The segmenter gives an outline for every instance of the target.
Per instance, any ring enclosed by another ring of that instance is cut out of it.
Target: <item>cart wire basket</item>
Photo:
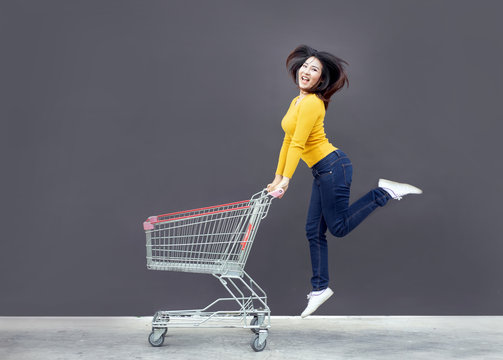
[[[272,199],[281,195],[282,189],[269,193],[265,189],[253,195],[249,200],[154,216],[150,216],[143,224],[146,235],[146,249],[147,269],[212,274],[227,291],[231,297],[217,299],[204,308],[195,310],[156,311],[152,321],[152,331],[148,338],[150,344],[157,347],[163,344],[168,327],[235,327],[248,328],[254,333],[251,343],[252,350],[261,351],[265,348],[270,324],[270,310],[267,304],[267,294],[244,270],[260,221],[266,217]],[[232,305],[234,310],[220,310],[221,308],[228,309]]]

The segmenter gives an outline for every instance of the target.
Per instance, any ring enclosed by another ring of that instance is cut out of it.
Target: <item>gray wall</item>
[[[379,177],[414,183],[424,189],[424,196],[410,196],[379,209],[345,239],[330,238],[331,285],[338,296],[319,309],[318,314],[348,315],[353,314],[503,314],[501,188],[502,163],[500,155],[503,46],[500,16],[503,6],[499,1],[129,1],[45,1],[1,1],[0,6],[0,59],[1,175],[0,315],[149,315],[156,309],[196,308],[223,294],[217,281],[208,275],[148,271],[145,267],[145,238],[141,223],[149,215],[246,199],[272,180],[283,134],[279,124],[292,98],[298,94],[283,65],[288,53],[301,42],[333,53],[349,62],[350,87],[334,97],[326,115],[326,131],[331,141],[350,155],[354,165],[353,200],[375,187]],[[303,308],[309,287],[310,266],[304,226],[312,178],[306,164],[300,164],[285,198],[275,201],[259,231],[246,269],[268,293],[274,315],[298,315]]]

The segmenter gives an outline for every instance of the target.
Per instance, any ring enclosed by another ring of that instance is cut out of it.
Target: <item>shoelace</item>
[[[393,193],[392,198],[397,199],[395,200],[400,200],[404,197],[402,196],[397,194],[392,190],[388,188],[382,188],[389,192]]]

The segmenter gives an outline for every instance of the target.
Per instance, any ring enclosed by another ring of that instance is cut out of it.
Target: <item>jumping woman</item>
[[[306,45],[300,45],[290,53],[286,61],[286,67],[300,91],[299,95],[292,100],[287,112],[280,123],[285,133],[274,180],[266,186],[269,192],[282,188],[285,192],[301,158],[310,167],[314,178],[306,225],[306,233],[309,244],[313,275],[311,279],[312,290],[308,295],[308,305],[301,315],[303,318],[311,314],[334,293],[329,287],[328,260],[326,233],[327,228],[335,237],[344,237],[356,227],[377,208],[383,206],[391,199],[399,200],[407,194],[421,194],[422,190],[411,185],[383,179],[378,180],[378,186],[349,206],[352,175],[352,164],[347,155],[328,141],[324,129],[324,118],[331,96],[349,82],[343,65],[348,63],[329,53],[316,50]]]

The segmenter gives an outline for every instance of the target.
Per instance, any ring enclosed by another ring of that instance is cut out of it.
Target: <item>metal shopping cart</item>
[[[266,217],[272,199],[282,194],[282,190],[269,193],[264,189],[254,195],[248,200],[149,217],[144,223],[144,229],[146,233],[147,269],[211,274],[218,279],[232,297],[226,298],[219,298],[202,309],[194,310],[156,311],[152,321],[152,331],[148,337],[149,343],[153,346],[162,346],[168,327],[238,327],[250,329],[254,334],[251,343],[252,350],[261,351],[266,347],[266,340],[270,326],[270,310],[267,304],[267,295],[259,286],[244,270],[260,221]],[[227,307],[230,301],[236,310],[219,310],[222,306]]]

